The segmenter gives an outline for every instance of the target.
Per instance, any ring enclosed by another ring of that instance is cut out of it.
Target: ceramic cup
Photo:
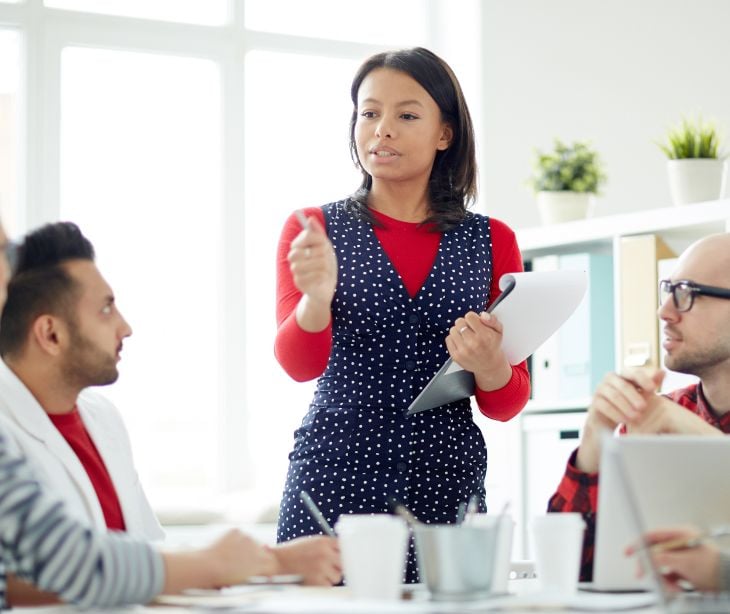
[[[408,528],[401,518],[384,514],[367,515],[343,514],[334,526],[338,536],[342,558],[345,583],[354,597],[360,599],[395,600],[400,598],[404,572],[408,539]]]

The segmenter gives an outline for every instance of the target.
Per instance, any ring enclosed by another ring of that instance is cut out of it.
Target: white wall
[[[533,148],[549,148],[555,136],[567,140],[591,140],[605,162],[609,179],[593,214],[598,216],[670,205],[664,157],[654,142],[662,139],[665,129],[685,114],[702,113],[705,118],[715,118],[726,136],[730,138],[730,35],[730,2],[726,0],[485,0],[483,5],[484,129],[481,135],[482,176],[480,208],[518,228],[540,223],[532,194],[525,186]]]

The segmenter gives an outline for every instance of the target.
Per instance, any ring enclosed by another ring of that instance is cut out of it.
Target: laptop
[[[608,470],[614,481],[614,492],[625,504],[623,516],[627,532],[634,536],[620,545],[621,551],[631,542],[640,544],[638,563],[646,572],[640,583],[655,594],[662,611],[679,614],[724,613],[730,612],[730,593],[708,593],[696,592],[672,593],[665,587],[660,570],[654,565],[642,536],[650,529],[646,521],[648,515],[656,515],[656,504],[667,500],[667,494],[656,489],[650,496],[643,495],[636,474],[653,473],[635,463],[647,460],[647,454],[666,459],[671,456],[690,467],[680,473],[681,476],[690,475],[692,467],[700,473],[724,473],[712,471],[713,467],[699,463],[707,458],[716,459],[730,448],[730,440],[722,438],[659,435],[661,436],[606,437],[603,442],[601,474],[602,488],[604,471]],[[622,565],[633,577],[637,576],[637,562],[624,556]],[[703,499],[692,497],[692,508],[706,508]],[[656,499],[654,507],[644,505],[649,498]],[[682,490],[676,482],[671,490],[679,494]],[[730,508],[725,507],[724,523],[730,515]],[[707,518],[705,513],[695,513],[693,518]],[[671,467],[664,467],[664,473],[671,471]],[[654,466],[655,473],[663,468]],[[716,490],[723,490],[722,486],[716,485]],[[707,481],[694,475],[702,483]],[[683,490],[685,496],[691,491]]]
[[[636,503],[641,511],[646,529],[689,524],[694,525],[703,531],[730,522],[730,463],[730,438],[674,435],[632,436],[605,439],[604,453],[613,445],[619,446],[627,469],[631,487],[636,494]],[[628,505],[621,477],[614,463],[605,463],[602,455],[595,546],[593,587],[599,590],[614,591],[647,589],[647,580],[638,580],[630,567],[626,565],[623,547],[637,537],[635,526],[626,521]]]

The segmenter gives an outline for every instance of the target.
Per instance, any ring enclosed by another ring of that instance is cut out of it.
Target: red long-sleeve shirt
[[[302,295],[294,285],[287,258],[291,242],[302,230],[297,218],[292,214],[286,222],[279,242],[277,261],[277,319],[278,329],[275,345],[275,353],[278,361],[289,375],[297,381],[306,381],[318,377],[324,372],[331,352],[332,340],[331,322],[323,331],[312,333],[303,330],[296,321],[295,310]],[[425,282],[437,256],[441,233],[432,232],[427,226],[396,220],[373,210],[382,227],[374,226],[375,234],[402,280],[410,296],[414,297]],[[511,419],[523,408],[529,397],[529,377],[525,361],[512,367],[512,377],[504,387],[493,391],[476,390],[475,397],[480,411],[488,417],[503,421]],[[496,219],[490,217],[490,226],[492,249],[492,278],[489,303],[500,294],[498,283],[502,274],[523,271],[523,264],[514,233],[508,226]],[[304,210],[306,217],[314,216],[324,225],[324,215],[319,207]],[[412,258],[413,253],[426,254],[427,257]]]
[[[126,526],[116,490],[102,458],[86,430],[78,409],[74,408],[72,412],[65,414],[48,414],[51,421],[70,446],[79,459],[89,478],[95,491],[101,507],[108,530],[126,531]]]

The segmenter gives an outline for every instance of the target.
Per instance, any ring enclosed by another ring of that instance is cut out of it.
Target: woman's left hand
[[[463,317],[456,320],[446,339],[446,345],[449,352],[454,361],[466,370],[472,372],[475,376],[477,386],[484,391],[497,390],[508,383],[512,375],[512,368],[501,349],[502,334],[503,330],[501,323],[495,316],[485,312],[478,314],[474,312],[469,312]]]

